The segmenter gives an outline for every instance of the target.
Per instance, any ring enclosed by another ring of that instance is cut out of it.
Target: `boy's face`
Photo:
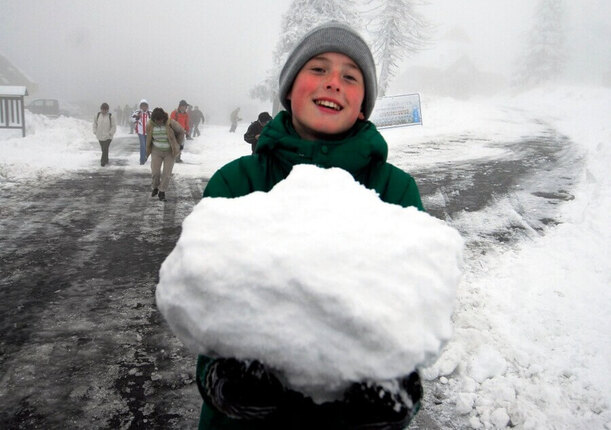
[[[361,109],[365,93],[363,76],[356,63],[347,56],[339,53],[324,53],[311,58],[299,71],[287,96],[291,103],[292,121],[297,133],[305,140],[323,140],[335,137],[347,131],[356,123],[357,119],[365,119]]]

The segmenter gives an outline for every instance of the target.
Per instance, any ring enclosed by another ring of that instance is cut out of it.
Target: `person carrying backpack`
[[[265,125],[272,120],[271,115],[267,112],[261,112],[258,116],[257,121],[252,122],[244,135],[244,139],[246,142],[251,144],[252,154],[254,154],[259,137]]]
[[[190,130],[189,125],[189,116],[187,112],[188,103],[184,100],[180,100],[178,108],[171,112],[170,118],[176,121],[181,125],[185,132],[186,136],[190,136],[189,134]],[[176,163],[182,163],[181,157],[181,153],[184,148],[184,143],[180,143],[180,152],[176,158]],[[190,137],[187,138],[190,139]]]
[[[112,139],[116,131],[116,120],[109,111],[109,104],[104,102],[100,105],[100,110],[94,118],[93,125],[93,132],[98,140],[102,151],[101,162],[102,167],[108,164],[109,147]]]

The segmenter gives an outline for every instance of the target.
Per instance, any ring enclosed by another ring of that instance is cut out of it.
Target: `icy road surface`
[[[149,196],[150,166],[143,166],[141,172],[123,168],[139,145],[133,136],[113,140],[110,168],[76,172],[68,176],[45,177],[2,187],[2,205],[0,209],[0,392],[0,423],[2,428],[195,428],[201,403],[194,381],[195,358],[174,337],[154,306],[154,294],[159,267],[178,239],[182,222],[199,199],[207,178],[190,179],[174,175],[165,204]],[[530,236],[544,233],[544,226],[558,224],[558,206],[572,198],[571,189],[581,163],[570,141],[541,123],[539,133],[514,141],[488,141],[479,139],[475,133],[438,141],[390,148],[390,161],[409,171],[417,180],[428,212],[451,223],[466,237],[469,259],[496,247],[507,247]],[[448,416],[435,381],[425,383],[425,405],[411,429],[465,428],[465,418]],[[473,144],[490,150],[490,156],[470,158],[452,156]]]

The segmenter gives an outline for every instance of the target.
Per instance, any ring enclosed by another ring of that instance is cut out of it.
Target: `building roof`
[[[4,86],[0,85],[0,96],[27,96],[28,94],[27,88],[24,86]]]

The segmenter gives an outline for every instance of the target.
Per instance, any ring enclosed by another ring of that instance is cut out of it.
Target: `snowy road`
[[[201,195],[202,181],[177,176],[171,183],[168,202],[162,203],[149,196],[149,166],[143,166],[141,171],[124,168],[129,151],[134,152],[138,142],[131,136],[112,142],[110,168],[35,181],[29,180],[4,192],[1,213],[0,262],[2,269],[0,280],[0,419],[3,428],[195,428],[201,403],[194,382],[194,358],[171,334],[153,304],[158,268],[178,239],[181,224]],[[579,163],[570,141],[548,128],[544,133],[514,142],[476,142],[493,146],[504,156],[453,161],[408,169],[420,186],[425,206],[431,214],[451,222],[465,235],[470,252],[476,254],[496,245],[505,246],[557,223],[557,205],[572,198],[571,189]],[[426,405],[412,429],[462,428],[459,418],[431,421],[432,416],[441,417],[434,405],[442,403],[434,386],[426,386]],[[431,142],[399,148],[401,157],[417,156],[420,151],[435,151],[472,143],[472,137],[466,136],[453,141]],[[469,223],[470,218],[484,216],[494,220],[478,231],[483,223]]]
[[[411,174],[416,177],[423,199],[424,204],[430,214],[454,224],[466,237],[475,240],[480,244],[513,241],[530,234],[541,234],[545,226],[557,224],[557,204],[574,198],[570,190],[574,185],[581,163],[573,144],[564,136],[558,134],[552,129],[542,127],[540,135],[527,137],[519,141],[510,143],[489,142],[467,136],[450,141],[436,142],[426,142],[420,145],[411,145],[404,151],[416,158],[419,152],[451,147],[455,145],[476,144],[501,149],[502,157],[494,156],[468,160],[443,162],[420,169],[410,169]],[[505,221],[493,229],[482,231],[473,231],[468,219],[477,213]]]
[[[148,428],[193,428],[197,419],[200,399],[193,383],[194,360],[166,330],[154,305],[154,292],[158,268],[177,240],[181,222],[201,195],[201,190],[194,184],[174,182],[171,199],[165,204],[149,197],[149,166],[143,166],[141,173],[135,174],[118,167],[62,178],[43,184],[27,184],[19,188],[15,194],[6,196],[3,212],[1,248],[2,276],[0,283],[1,370],[0,397],[3,406],[0,418],[3,428]],[[121,145],[117,141],[111,159]]]

